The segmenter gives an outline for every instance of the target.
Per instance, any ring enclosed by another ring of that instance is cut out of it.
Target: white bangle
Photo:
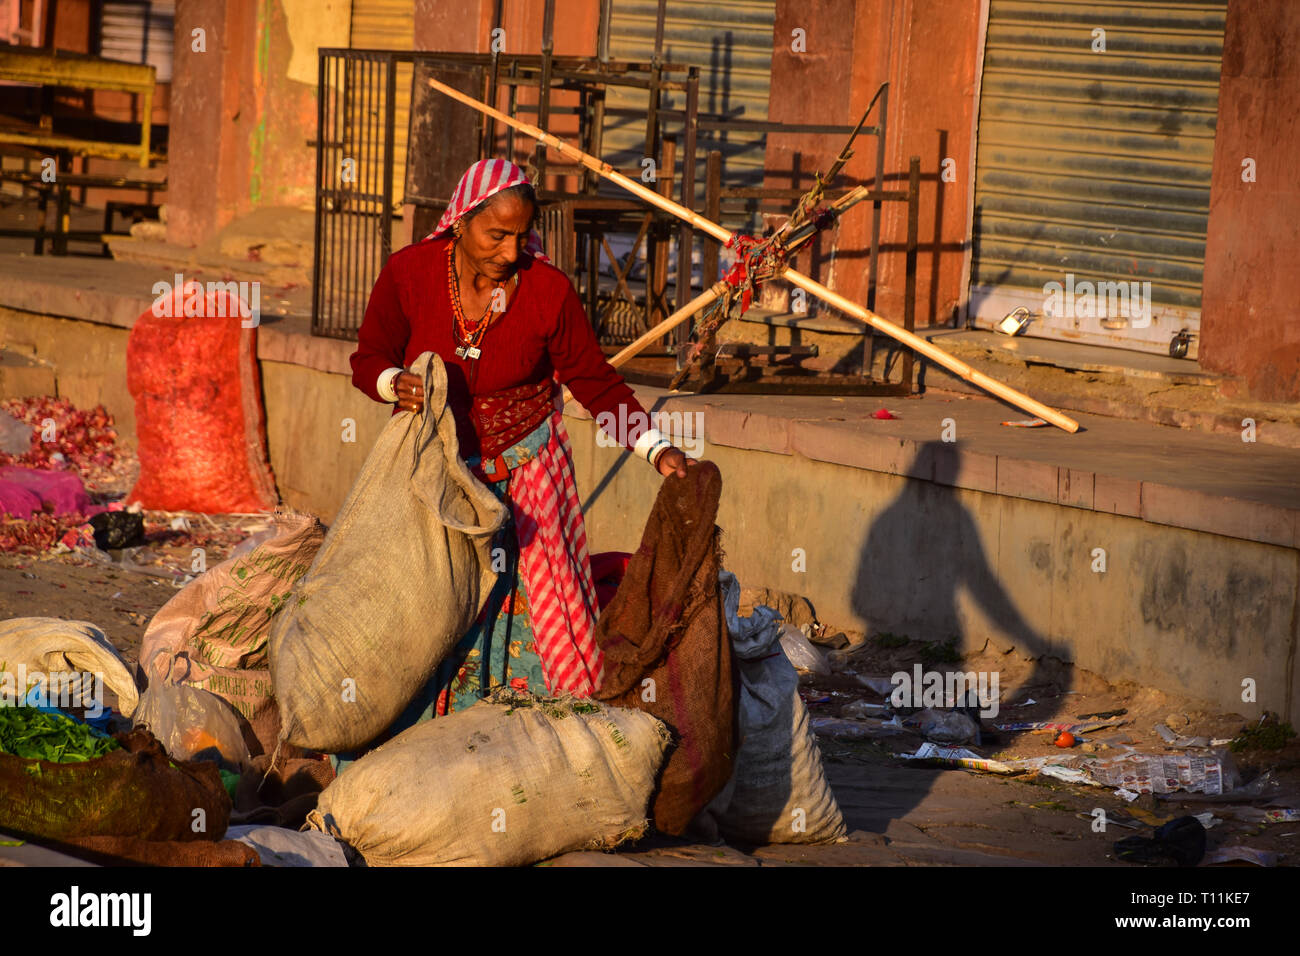
[[[376,386],[377,393],[387,402],[394,403],[399,400],[393,382],[405,369],[395,367],[386,370],[379,375]]]
[[[634,454],[650,463],[652,453],[663,444],[671,445],[671,441],[659,430],[652,428],[641,435],[636,442],[633,449]]]

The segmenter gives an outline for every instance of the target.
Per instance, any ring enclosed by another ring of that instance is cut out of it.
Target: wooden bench
[[[154,67],[59,51],[51,52],[27,48],[0,46],[0,81],[91,90],[112,90],[136,94],[142,97],[140,136],[138,144],[90,140],[53,134],[52,117],[42,116],[39,130],[0,127],[0,142],[109,159],[135,159],[141,168],[149,168],[150,162],[164,157],[150,152],[153,98],[156,82]]]

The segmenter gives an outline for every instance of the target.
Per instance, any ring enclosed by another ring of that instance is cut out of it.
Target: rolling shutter
[[[666,6],[662,53],[663,61],[700,67],[699,111],[746,121],[767,120],[775,8],[775,0],[719,0],[715,2],[669,2]],[[762,186],[766,136],[762,133],[700,128],[697,138],[696,190],[702,200],[707,152],[716,149],[723,153],[723,181],[732,186]],[[646,91],[612,86],[606,103],[611,107],[637,110],[640,117],[608,116],[603,134],[603,158],[618,168],[639,169],[645,146]],[[649,63],[655,51],[657,0],[613,0],[610,36],[610,58]],[[666,99],[668,108],[684,109],[685,94],[675,90]]]
[[[172,78],[175,0],[152,0],[148,2],[113,2],[104,2],[100,27],[100,55],[105,58],[132,63],[153,65],[158,83],[168,83]]]
[[[1162,0],[1142,4],[1049,0],[991,0],[978,125],[971,313],[980,327],[989,327],[1016,307],[1023,306],[1036,316],[1027,334],[1162,352],[1177,331],[1198,329],[1226,0]],[[1150,298],[1126,299],[1130,292],[1144,293],[1149,282]]]
[[[352,0],[350,48],[357,49],[392,50],[410,51],[414,50],[414,0]],[[394,172],[393,177],[394,205],[400,207],[404,198],[409,137],[412,63],[397,64],[394,133]],[[376,109],[382,117],[384,106],[382,85]]]

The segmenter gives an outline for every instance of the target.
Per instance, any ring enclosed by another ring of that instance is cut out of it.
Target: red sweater
[[[609,411],[626,423],[627,447],[631,448],[640,430],[629,426],[646,418],[644,410],[618,372],[606,361],[578,296],[567,276],[552,266],[523,254],[519,266],[520,285],[506,311],[487,331],[482,343],[482,356],[475,362],[456,357],[452,305],[448,284],[447,238],[415,243],[391,255],[375,283],[359,333],[358,350],[350,357],[354,385],[374,400],[383,402],[376,388],[380,374],[392,367],[407,367],[424,351],[434,351],[444,360],[448,378],[448,403],[455,417],[463,458],[479,454],[480,443],[470,411],[470,398],[521,385],[538,383],[555,376],[593,416]],[[470,367],[478,364],[471,392]]]

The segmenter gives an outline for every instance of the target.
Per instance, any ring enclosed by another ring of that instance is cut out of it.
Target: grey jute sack
[[[329,833],[358,851],[370,866],[526,865],[573,850],[607,849],[644,834],[649,826],[648,807],[671,735],[664,724],[647,713],[574,698],[535,698],[504,689],[464,710],[415,725],[351,765],[323,791],[307,825]]]
[[[732,778],[701,814],[704,827],[710,817],[726,838],[756,844],[837,842],[845,837],[846,829],[838,804],[825,778],[820,751],[810,725],[807,709],[798,693],[799,676],[782,649],[781,617],[771,607],[756,606],[751,617],[738,617],[740,587],[734,575],[724,571],[719,574],[729,635],[738,661],[741,681],[738,721],[739,741]]]
[[[460,457],[452,411],[447,406],[447,377],[441,358],[425,351],[411,369],[425,381],[425,407],[420,413],[400,412],[383,429],[307,574],[302,578],[286,606],[273,620],[270,641],[270,671],[282,718],[281,739],[298,746],[328,753],[346,752],[371,741],[393,722],[476,618],[496,579],[490,561],[490,541],[507,517],[506,507],[469,470]]]

